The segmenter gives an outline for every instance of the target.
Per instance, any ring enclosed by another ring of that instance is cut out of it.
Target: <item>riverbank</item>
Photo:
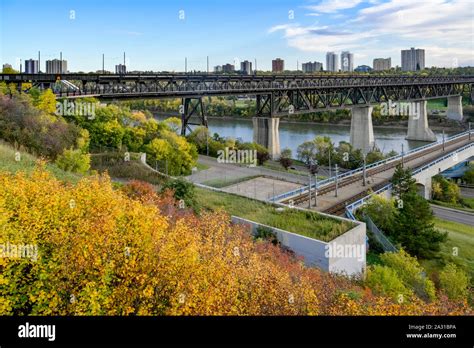
[[[318,122],[307,120],[290,119],[280,118],[280,123],[289,124],[306,124],[318,126],[326,126],[349,127],[351,123],[350,119],[337,122]],[[430,128],[437,131],[443,131],[456,132],[466,130],[455,121],[439,125],[438,125],[432,121],[441,120],[439,116],[435,116],[428,120],[431,121]],[[374,124],[373,129],[391,129],[406,130],[408,127],[408,120],[400,120],[398,121],[385,121],[383,125]],[[251,117],[225,116],[207,116],[207,119],[211,120],[234,121],[245,121],[250,122],[252,121]],[[163,117],[181,117],[180,113],[152,111],[154,116]]]

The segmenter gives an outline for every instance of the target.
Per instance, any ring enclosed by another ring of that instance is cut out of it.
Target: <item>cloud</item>
[[[323,0],[317,5],[315,5],[307,6],[307,8],[313,11],[325,13],[331,13],[336,12],[340,10],[343,10],[352,8],[358,5],[363,1],[361,0]]]
[[[361,60],[357,59],[356,64],[372,64],[372,58],[392,56],[392,64],[400,64],[400,50],[412,47],[425,48],[426,60],[427,67],[433,65],[451,67],[456,60],[460,65],[474,65],[474,25],[472,19],[472,14],[474,10],[474,2],[462,0],[436,0],[426,1],[402,0],[391,0],[387,2],[372,1],[362,3],[364,7],[350,13],[345,13],[345,20],[335,20],[331,18],[340,14],[321,17],[324,25],[320,26],[295,24],[274,26],[274,31],[282,31],[288,45],[304,52],[324,53],[328,51],[352,50]],[[357,6],[362,1],[337,1],[331,4],[327,0],[310,7],[309,11],[315,11],[318,6],[318,11],[335,12],[340,9]]]

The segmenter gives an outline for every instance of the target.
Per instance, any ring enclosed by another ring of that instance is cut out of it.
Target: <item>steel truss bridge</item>
[[[212,96],[223,96],[248,95],[256,97],[256,115],[263,117],[278,117],[319,111],[331,108],[348,108],[356,106],[364,106],[391,101],[414,101],[441,98],[469,93],[473,100],[473,90],[474,76],[423,76],[326,74],[308,75],[226,75],[204,74],[67,74],[21,74],[0,74],[0,81],[16,84],[21,92],[23,83],[29,83],[40,88],[52,88],[58,97],[75,98],[88,96],[103,99],[164,98],[182,98],[182,135],[189,128],[191,116],[198,116],[201,124],[207,126],[207,121],[201,97]],[[59,83],[62,81],[72,82],[78,88],[72,88],[70,83]]]

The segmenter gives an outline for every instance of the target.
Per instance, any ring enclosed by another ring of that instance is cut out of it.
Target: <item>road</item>
[[[474,213],[471,213],[453,209],[439,206],[431,204],[432,210],[435,216],[441,219],[469,225],[474,227]]]
[[[462,198],[463,197],[470,198],[474,198],[474,188],[469,188],[461,187],[460,189]]]

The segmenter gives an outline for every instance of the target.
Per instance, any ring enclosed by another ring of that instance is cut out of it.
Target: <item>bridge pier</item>
[[[462,97],[460,96],[451,96],[447,98],[447,117],[450,119],[458,121],[462,121],[463,117],[462,102]]]
[[[279,118],[259,117],[253,117],[253,141],[267,148],[269,152],[270,157],[275,160],[279,158],[280,154],[279,131]]]
[[[366,154],[374,148],[375,142],[373,130],[372,119],[372,114],[373,106],[364,106],[362,107],[354,107],[351,109],[352,115],[351,121],[350,138],[350,143],[353,147],[353,148],[362,150],[362,152]]]
[[[408,130],[406,139],[408,140],[425,141],[429,142],[437,140],[436,136],[433,132],[429,127],[426,109],[427,101],[423,100],[421,101],[413,102],[414,108],[410,108],[408,124]]]
[[[432,178],[433,177],[429,176],[420,181],[418,181],[417,180],[419,189],[418,190],[419,195],[420,195],[427,200],[429,200],[431,199],[432,189]]]

